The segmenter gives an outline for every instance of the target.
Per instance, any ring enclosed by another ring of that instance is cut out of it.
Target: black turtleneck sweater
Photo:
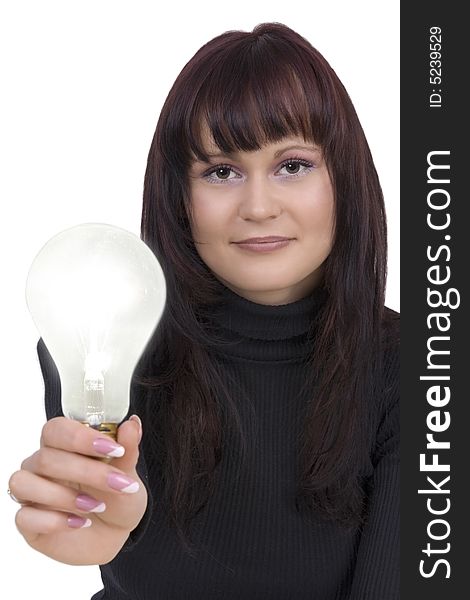
[[[305,377],[305,361],[308,349],[307,329],[323,297],[321,292],[287,305],[269,306],[253,303],[224,288],[224,303],[212,315],[224,338],[233,342],[214,351],[214,356],[234,385],[233,396],[249,438],[248,456],[237,455],[235,438],[228,438],[231,459],[222,456],[221,471],[214,494],[207,505],[195,518],[191,531],[191,539],[196,539],[202,549],[194,558],[185,553],[174,531],[166,525],[156,490],[149,489],[150,503],[143,521],[114,560],[101,567],[104,589],[93,596],[95,600],[399,600],[399,411],[397,394],[398,366],[398,348],[387,349],[384,358],[384,388],[396,391],[378,400],[370,410],[379,410],[375,449],[366,474],[369,488],[367,525],[361,530],[346,530],[331,522],[313,523],[295,509],[294,497],[297,481],[296,453],[300,416],[308,398],[302,387]],[[57,372],[44,344],[40,341],[38,350],[46,387],[46,411],[49,418],[60,414],[60,383]],[[148,465],[152,456],[142,456]]]

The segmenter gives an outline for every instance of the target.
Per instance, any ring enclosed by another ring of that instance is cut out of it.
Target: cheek
[[[335,216],[333,191],[330,185],[326,183],[318,187],[313,194],[307,190],[299,199],[300,201],[297,205],[297,220],[301,225],[306,235],[310,235],[318,240],[331,243],[334,232],[334,222]]]
[[[226,208],[219,202],[217,203],[211,202],[206,199],[195,197],[192,202],[191,213],[192,213],[191,228],[195,241],[206,242],[214,241],[218,238],[223,238],[227,233],[230,216]]]
[[[335,223],[335,216],[333,200],[330,205],[324,207],[324,212],[323,210],[321,216],[324,226],[325,236],[327,236],[331,246],[333,239],[334,235]]]

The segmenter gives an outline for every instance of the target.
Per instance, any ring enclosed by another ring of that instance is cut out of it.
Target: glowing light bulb
[[[65,416],[82,422],[114,437],[116,429],[129,410],[130,383],[134,369],[162,315],[166,298],[166,287],[163,272],[154,254],[139,237],[123,229],[105,224],[90,223],[76,226],[59,233],[48,241],[36,256],[29,270],[26,287],[26,300],[31,315],[57,367],[61,382],[62,409]]]

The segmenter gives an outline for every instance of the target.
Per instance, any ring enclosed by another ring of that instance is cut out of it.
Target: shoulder
[[[376,389],[376,408],[382,417],[399,406],[400,388],[400,314],[388,307],[384,307],[381,330],[381,348],[382,350],[377,372]]]
[[[383,339],[385,343],[385,347],[399,347],[400,335],[400,314],[394,310],[385,306],[384,308],[382,320],[382,331]]]
[[[400,351],[400,314],[392,309],[385,307],[382,322],[382,343],[383,375],[386,380],[395,379],[399,379]]]
[[[385,307],[382,322],[382,351],[380,367],[381,378],[378,384],[376,410],[376,431],[374,457],[374,465],[385,454],[398,451],[400,423],[400,314],[393,310]]]

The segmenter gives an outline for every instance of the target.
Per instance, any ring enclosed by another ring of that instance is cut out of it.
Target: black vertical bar
[[[470,424],[469,412],[470,394],[466,387],[465,377],[470,350],[467,301],[470,258],[470,235],[465,217],[470,199],[464,183],[468,172],[469,116],[466,95],[470,78],[468,21],[463,14],[464,3],[432,1],[423,4],[401,2],[401,116],[402,346],[402,403],[401,598],[407,600],[417,598],[454,600],[470,596],[466,579],[470,574],[468,540],[470,531],[466,489],[470,476],[469,460]]]

